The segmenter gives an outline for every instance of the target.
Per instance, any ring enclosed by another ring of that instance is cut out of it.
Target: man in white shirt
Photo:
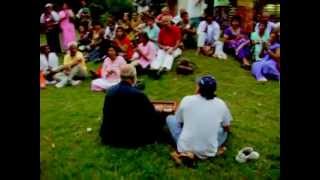
[[[57,82],[54,80],[53,79],[53,73],[59,66],[59,64],[58,57],[55,52],[50,52],[50,49],[48,45],[44,45],[40,46],[40,71],[42,71],[43,72],[45,76],[47,81],[46,83],[49,84],[53,84]]]
[[[182,154],[188,153],[196,156],[200,159],[205,159],[209,157],[213,157],[220,154],[223,149],[225,149],[224,145],[228,134],[232,117],[228,108],[224,101],[215,96],[216,86],[216,81],[212,76],[208,75],[200,78],[197,83],[196,95],[187,96],[183,98],[175,115],[171,115],[167,117],[167,124],[173,138],[177,144],[177,152],[170,155],[176,160],[180,158]]]
[[[45,5],[45,9],[43,14],[42,12],[40,19],[40,23],[44,28],[46,35],[46,39],[49,46],[51,50],[57,53],[61,53],[60,40],[59,34],[60,32],[59,25],[60,19],[59,14],[55,11],[53,9],[53,5],[50,3],[49,3]]]
[[[198,55],[201,51],[204,55],[208,56],[212,56],[217,57],[222,59],[226,59],[226,55],[223,51],[223,42],[219,40],[221,33],[220,27],[218,23],[217,22],[213,20],[213,16],[209,14],[207,14],[205,20],[201,21],[198,27],[197,32],[198,37],[197,41],[197,45],[198,49],[197,48]]]

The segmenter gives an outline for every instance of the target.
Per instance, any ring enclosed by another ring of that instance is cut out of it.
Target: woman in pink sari
[[[108,48],[108,56],[104,61],[102,67],[101,73],[101,77],[92,81],[91,86],[91,90],[97,92],[105,91],[117,84],[121,81],[120,72],[120,67],[125,64],[127,64],[124,58],[123,57],[118,55],[116,49],[112,46]]]
[[[62,44],[64,51],[67,51],[69,42],[73,42],[76,41],[76,35],[75,28],[74,24],[69,20],[73,18],[74,18],[74,14],[72,10],[70,9],[66,3],[64,3],[62,7],[62,9],[59,13],[60,19],[60,27],[62,31]]]

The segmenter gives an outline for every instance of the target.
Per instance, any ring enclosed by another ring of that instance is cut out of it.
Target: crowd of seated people
[[[202,11],[203,16],[199,18],[198,15],[193,15],[190,19],[190,12],[185,9],[180,9],[178,15],[172,15],[167,6],[162,9],[160,14],[153,14],[151,9],[139,13],[135,12],[123,12],[120,18],[110,15],[106,22],[92,21],[90,18],[90,11],[84,2],[78,13],[75,15],[65,2],[61,7],[61,11],[57,12],[52,8],[53,4],[47,4],[40,19],[41,24],[43,24],[47,38],[48,46],[46,54],[41,51],[40,60],[42,65],[40,70],[46,80],[47,84],[52,84],[57,83],[55,87],[63,87],[68,84],[78,85],[78,81],[70,78],[74,76],[66,73],[66,70],[57,74],[54,80],[51,71],[48,77],[48,70],[43,69],[43,64],[50,64],[53,55],[48,56],[48,53],[60,53],[60,43],[57,43],[57,28],[62,28],[62,48],[68,60],[73,56],[77,57],[81,56],[83,69],[86,71],[85,62],[92,61],[99,64],[98,70],[90,70],[94,80],[91,90],[98,91],[109,88],[104,86],[96,88],[96,82],[105,82],[106,69],[105,66],[106,61],[112,61],[109,55],[110,46],[117,55],[117,59],[122,58],[127,63],[131,63],[136,67],[138,75],[144,74],[148,74],[159,79],[164,72],[171,71],[176,58],[182,54],[183,50],[188,49],[196,49],[197,54],[220,59],[227,59],[227,56],[232,56],[239,61],[242,68],[252,72],[258,81],[264,82],[271,77],[257,75],[257,66],[268,59],[274,61],[278,67],[280,63],[280,22],[276,23],[270,21],[269,13],[263,12],[251,33],[244,32],[242,29],[242,20],[240,16],[235,16],[231,18],[229,23],[224,22],[227,20],[216,19],[210,11]],[[75,55],[71,55],[70,45],[77,41],[77,51]],[[275,50],[270,43],[277,43]],[[79,34],[77,39],[74,37],[77,30]],[[78,24],[74,24],[73,18],[78,21]],[[279,79],[280,70],[277,77],[272,79]],[[274,34],[272,39],[270,34]],[[273,50],[273,54],[268,52]],[[68,82],[65,77],[69,77]],[[63,77],[61,73],[65,73]]]
[[[156,142],[163,126],[154,107],[146,95],[136,88],[137,76],[147,74],[156,79],[160,78],[162,74],[171,71],[176,58],[180,56],[185,49],[195,49],[197,53],[205,56],[209,59],[227,59],[227,55],[232,56],[240,62],[242,68],[249,70],[256,80],[263,83],[271,79],[280,80],[280,23],[274,23],[270,21],[268,13],[264,12],[251,33],[244,32],[242,28],[242,19],[238,16],[233,16],[228,24],[225,17],[220,17],[217,22],[215,18],[209,11],[202,12],[203,16],[199,17],[202,8],[199,3],[188,6],[188,10],[181,9],[177,16],[171,15],[168,7],[164,7],[159,15],[153,14],[152,10],[140,12],[125,12],[118,19],[112,15],[108,17],[105,26],[100,22],[91,20],[91,13],[83,0],[82,7],[75,17],[79,22],[77,27],[79,38],[75,38],[76,27],[72,20],[74,16],[72,11],[65,2],[59,13],[55,12],[52,4],[47,4],[39,22],[44,26],[48,45],[40,45],[40,87],[45,89],[46,85],[54,84],[58,89],[68,85],[77,86],[91,74],[92,78],[90,89],[95,92],[107,92],[104,104],[102,123],[100,130],[100,137],[104,144],[119,146],[138,146]],[[209,74],[198,79],[196,85],[196,94],[184,97],[181,102],[175,114],[166,118],[167,126],[174,142],[176,150],[170,155],[178,163],[185,159],[204,159],[223,154],[231,123],[233,118],[226,103],[216,95],[217,83],[215,78]],[[62,32],[63,64],[59,65],[60,44],[58,38],[60,32],[56,29],[60,26]],[[98,68],[94,70],[88,70],[87,65],[88,60],[99,63]],[[127,113],[122,113],[124,105],[132,108],[126,109]],[[129,123],[124,129],[123,122]],[[130,137],[122,135],[129,132]],[[139,119],[140,121],[129,121],[132,119]]]

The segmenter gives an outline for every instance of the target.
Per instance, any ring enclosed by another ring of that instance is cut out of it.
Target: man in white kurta
[[[40,56],[40,71],[42,71],[48,81],[47,84],[54,84],[55,82],[52,77],[49,77],[51,72],[56,70],[58,67],[59,66],[58,57],[55,52],[50,52],[50,49],[48,45],[45,45],[40,47],[41,51]]]
[[[205,50],[205,46],[208,46],[212,48],[215,48],[214,55],[213,53],[214,56],[222,59],[226,59],[226,55],[223,51],[223,45],[222,41],[219,40],[221,33],[220,27],[218,23],[215,21],[213,19],[212,15],[207,15],[206,18],[206,20],[201,21],[197,30],[198,39],[197,42],[198,52],[200,52],[200,50]]]

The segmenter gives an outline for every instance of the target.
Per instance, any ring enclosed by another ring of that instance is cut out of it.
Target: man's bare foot
[[[170,154],[172,159],[176,162],[177,165],[185,165],[189,167],[194,167],[195,165],[195,161],[196,159],[193,153],[189,152],[181,153],[179,153],[175,151]]]
[[[174,160],[177,165],[182,165],[182,161],[179,157],[181,156],[175,151],[171,153],[170,154],[171,158]]]
[[[218,149],[217,155],[220,156],[224,154],[227,148],[224,146],[220,146]]]

